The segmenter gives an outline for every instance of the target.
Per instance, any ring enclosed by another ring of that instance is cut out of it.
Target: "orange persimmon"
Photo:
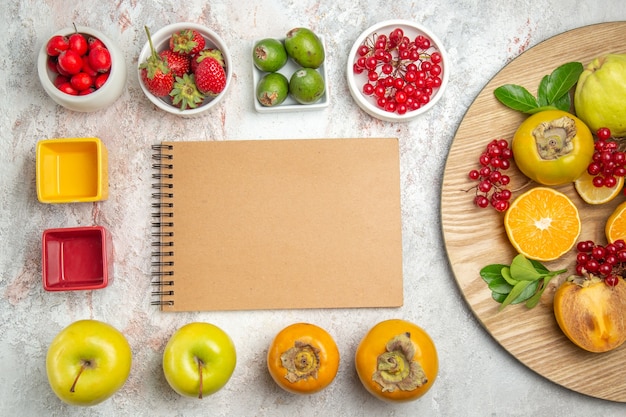
[[[432,386],[438,373],[438,357],[436,347],[430,336],[422,328],[411,322],[399,319],[391,319],[377,323],[364,337],[357,348],[355,356],[355,364],[358,375],[364,387],[373,395],[382,400],[393,402],[411,401],[417,399],[426,393]]]
[[[576,281],[574,276],[559,285],[555,293],[553,301],[553,307],[556,320],[563,333],[576,345],[585,350],[597,353],[606,352],[617,348],[626,341],[626,291],[626,283],[623,278],[618,278],[618,284],[612,287],[599,278],[594,278]]]
[[[267,364],[270,375],[279,386],[289,392],[299,394],[311,394],[322,390],[333,381],[338,371],[340,359],[339,350],[332,336],[325,330],[313,324],[307,323],[295,323],[283,329],[276,335],[267,352]]]

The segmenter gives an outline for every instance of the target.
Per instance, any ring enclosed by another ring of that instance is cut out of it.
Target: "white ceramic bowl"
[[[346,75],[350,92],[353,98],[360,108],[370,115],[379,119],[392,122],[400,122],[412,120],[431,109],[441,98],[447,85],[450,71],[449,59],[444,46],[437,36],[419,24],[406,20],[387,20],[374,25],[363,32],[356,40],[350,52],[347,62]],[[406,36],[412,39],[419,35],[423,35],[431,39],[431,47],[427,52],[439,51],[442,57],[441,65],[443,70],[441,76],[441,85],[434,89],[429,102],[414,110],[410,110],[403,114],[388,112],[378,106],[374,95],[368,96],[363,93],[362,87],[368,80],[366,70],[360,74],[355,74],[353,68],[358,56],[358,49],[364,42],[374,34],[384,34],[388,36],[396,28],[401,28]]]
[[[141,79],[141,71],[139,67],[149,56],[151,53],[149,42],[146,42],[140,53],[137,64],[139,81],[142,89],[147,98],[156,106],[160,109],[172,114],[184,117],[196,117],[205,115],[221,101],[226,94],[231,83],[232,75],[232,61],[231,56],[227,47],[223,40],[212,30],[204,26],[195,23],[187,22],[183,22],[168,25],[151,34],[152,41],[155,49],[160,52],[169,48],[169,40],[172,34],[178,31],[188,29],[194,29],[201,33],[205,39],[206,44],[205,48],[215,48],[221,51],[225,62],[226,78],[226,85],[223,91],[215,97],[211,98],[207,97],[203,104],[193,109],[188,109],[182,110],[172,104],[168,97],[157,97],[150,93],[144,85]]]
[[[127,78],[127,74],[124,56],[119,46],[107,36],[95,29],[77,25],[76,30],[80,33],[100,39],[108,49],[111,56],[111,68],[109,78],[102,87],[90,94],[79,96],[70,95],[59,90],[53,83],[55,74],[48,69],[47,61],[46,44],[51,37],[57,35],[68,36],[75,32],[75,27],[64,28],[53,34],[43,43],[38,55],[37,63],[39,79],[46,93],[57,103],[71,110],[81,112],[92,112],[109,106],[118,99],[124,90]]]

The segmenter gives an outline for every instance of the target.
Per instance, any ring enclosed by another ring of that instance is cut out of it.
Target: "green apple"
[[[183,396],[203,398],[203,396],[213,394],[222,388],[231,377],[236,365],[236,350],[231,338],[220,328],[212,324],[200,322],[194,322],[185,325],[176,331],[170,338],[164,350],[163,359],[163,369],[165,377],[172,389]]]
[[[128,378],[131,369],[132,355],[130,346],[125,336],[111,325],[95,320],[79,320],[69,325],[56,335],[48,349],[46,359],[46,368],[49,384],[56,395],[64,402],[74,405],[89,406],[97,404],[107,399],[122,387]]]

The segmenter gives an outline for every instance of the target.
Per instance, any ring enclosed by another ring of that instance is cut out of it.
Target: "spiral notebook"
[[[396,138],[356,138],[352,139],[304,139],[165,142],[153,146],[154,193],[152,273],[153,303],[165,311],[190,311],[382,307],[399,307],[403,300],[402,252],[400,197],[399,146]]]

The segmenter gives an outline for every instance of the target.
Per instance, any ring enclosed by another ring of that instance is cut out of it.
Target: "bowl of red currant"
[[[445,47],[436,35],[421,25],[407,20],[387,20],[372,26],[363,32],[356,40],[350,52],[346,70],[349,89],[353,98],[362,110],[372,116],[385,121],[396,122],[412,120],[432,108],[441,98],[447,85],[449,76],[449,67]]]
[[[39,51],[37,64],[39,79],[46,93],[58,104],[73,111],[84,112],[96,111],[109,106],[117,100],[124,90],[127,78],[127,72],[123,53],[119,46],[103,33],[95,29],[82,26],[74,26],[62,29],[50,36],[44,43]]]

